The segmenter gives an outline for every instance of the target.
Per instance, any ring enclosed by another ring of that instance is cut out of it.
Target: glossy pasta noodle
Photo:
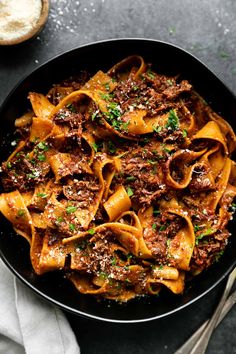
[[[4,191],[0,196],[0,211],[12,224],[15,231],[29,242],[31,263],[36,274],[41,275],[50,271],[61,270],[80,292],[123,302],[138,296],[156,295],[164,286],[177,295],[183,292],[186,279],[201,272],[221,257],[230,234],[227,226],[234,210],[233,200],[236,194],[236,167],[230,156],[235,148],[235,135],[229,124],[211,109],[194,90],[188,81],[155,73],[141,56],[131,56],[118,63],[106,73],[99,71],[91,78],[85,72],[58,85],[54,85],[46,96],[40,93],[30,92],[29,97],[32,109],[14,121],[20,138],[16,148],[2,166],[1,180]]]

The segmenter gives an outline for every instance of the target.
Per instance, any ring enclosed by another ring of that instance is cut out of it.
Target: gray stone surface
[[[48,23],[39,36],[29,43],[13,48],[0,48],[0,104],[12,88],[19,80],[33,69],[48,59],[62,52],[86,43],[110,38],[133,37],[139,37],[159,39],[173,43],[189,51],[207,64],[210,69],[236,94],[236,0],[104,0],[51,0],[51,8]],[[124,354],[172,354],[207,317],[211,315],[223,289],[223,283],[195,304],[170,317],[144,324],[134,325],[119,325],[96,322],[67,315],[77,335],[83,354]],[[236,353],[236,340],[235,336],[236,318],[236,309],[233,309],[214,333],[206,354],[229,354]]]

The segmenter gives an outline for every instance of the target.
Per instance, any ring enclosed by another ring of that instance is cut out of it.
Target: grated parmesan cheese
[[[42,0],[0,0],[0,40],[11,40],[19,38],[26,34],[33,29],[39,18],[41,14],[42,6]]]

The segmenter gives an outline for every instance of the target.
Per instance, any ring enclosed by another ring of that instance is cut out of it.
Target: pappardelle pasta
[[[50,271],[62,271],[80,292],[123,302],[138,296],[157,295],[164,286],[177,295],[183,292],[186,279],[199,273],[218,260],[223,253],[230,234],[227,227],[235,208],[233,201],[236,194],[236,167],[230,156],[235,148],[236,140],[231,126],[209,106],[188,81],[156,73],[140,56],[131,56],[114,65],[107,73],[100,70],[91,77],[85,72],[52,87],[47,95],[30,91],[29,98],[32,108],[21,117],[16,119],[15,125],[20,138],[16,148],[2,165],[1,181],[4,192],[0,196],[0,211],[12,224],[15,231],[29,242],[31,263],[36,274],[41,275]]]

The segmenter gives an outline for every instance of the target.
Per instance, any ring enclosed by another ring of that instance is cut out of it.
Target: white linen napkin
[[[38,297],[12,275],[3,262],[0,259],[0,354],[76,354],[80,354],[80,349],[76,341],[76,338],[64,314],[56,307],[45,302]]]

